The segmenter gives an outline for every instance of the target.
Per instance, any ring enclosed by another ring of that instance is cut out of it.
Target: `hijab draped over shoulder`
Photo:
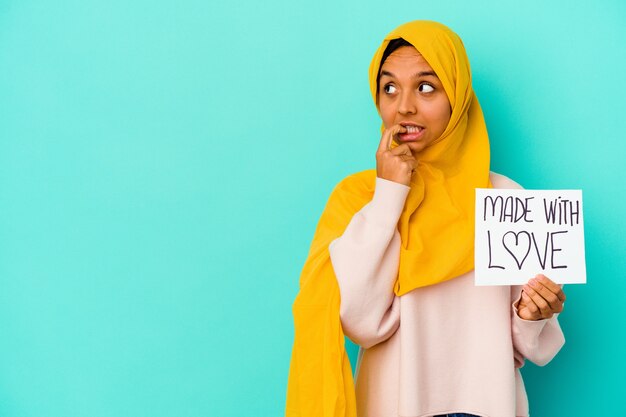
[[[398,276],[394,288],[395,295],[400,296],[420,287],[436,284],[459,276],[473,269],[474,245],[474,189],[491,187],[489,180],[489,141],[482,111],[472,87],[469,63],[463,43],[457,35],[444,25],[429,21],[413,21],[400,26],[387,35],[373,57],[369,70],[370,89],[376,104],[378,87],[377,80],[384,51],[391,40],[402,38],[414,46],[434,70],[442,83],[450,103],[452,111],[449,123],[443,134],[417,156],[418,164],[410,185],[410,191],[398,223],[401,244]],[[287,417],[356,417],[356,405],[352,372],[344,344],[345,340],[340,321],[340,293],[329,255],[329,243],[342,235],[353,216],[374,197],[376,170],[368,170],[349,176],[339,183],[333,191],[320,218],[300,279],[300,289],[293,306],[295,334],[288,385],[286,413]]]

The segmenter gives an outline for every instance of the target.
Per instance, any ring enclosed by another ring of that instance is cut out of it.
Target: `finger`
[[[518,310],[519,316],[524,319],[529,320],[536,320],[541,318],[541,314],[539,309],[529,296],[522,290],[520,304],[521,307]]]
[[[541,313],[541,318],[547,318],[551,317],[553,313],[547,301],[536,291],[528,285],[524,287],[524,290],[538,308]]]
[[[563,303],[557,295],[549,288],[545,286],[539,281],[536,279],[532,279],[528,282],[534,290],[539,293],[544,300],[546,300],[549,305],[552,312],[559,312]]]
[[[407,128],[401,125],[394,125],[391,130],[390,139],[388,146],[388,149],[391,150],[391,146],[394,139],[395,139],[398,144],[399,145],[400,145],[399,141],[397,139],[397,135],[400,133],[405,133],[407,132]]]
[[[378,152],[384,152],[390,150],[393,138],[397,133],[403,133],[407,129],[400,125],[395,125],[385,130],[381,138],[378,149]]]
[[[560,301],[565,302],[565,295],[562,289],[562,285],[557,284],[544,275],[540,274],[535,277],[540,283],[546,287],[558,297]]]
[[[412,155],[407,155],[403,154],[398,156],[397,157],[404,162],[410,162],[411,167],[415,166],[416,160]]]
[[[520,301],[523,305],[534,304],[530,298],[526,293],[527,292],[523,291],[521,293],[521,297]]]
[[[390,146],[390,142],[391,134],[389,130],[390,129],[386,129],[381,136],[381,138],[377,151],[377,153],[382,153],[388,151]]]
[[[541,315],[543,315],[544,311],[548,312],[549,307],[548,303],[542,298],[540,294],[536,291],[528,284],[524,286],[523,290],[532,301],[536,305],[539,310]]]
[[[402,155],[399,157],[403,160],[402,161],[406,163],[411,172],[413,172],[415,169],[417,165],[417,160],[412,156]]]
[[[404,144],[400,145],[390,150],[390,153],[394,155],[405,155],[409,156],[412,155],[411,151],[407,143]]]
[[[518,309],[517,315],[522,319],[525,320],[535,320],[532,316],[532,315],[525,306],[524,308],[522,308]]]

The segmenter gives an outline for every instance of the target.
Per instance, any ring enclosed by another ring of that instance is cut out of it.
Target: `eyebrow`
[[[428,76],[433,76],[437,78],[438,78],[437,74],[433,71],[422,71],[413,75],[412,78],[416,78]],[[395,75],[388,71],[384,71],[381,71],[381,77],[384,76],[388,76],[396,79]]]

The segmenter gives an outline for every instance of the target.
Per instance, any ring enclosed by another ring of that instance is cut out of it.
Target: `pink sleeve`
[[[400,236],[396,227],[410,188],[404,185],[376,177],[375,191],[373,199],[354,215],[342,236],[330,243],[329,250],[332,264],[339,285],[341,298],[340,317],[344,333],[354,342],[362,347],[368,348],[387,339],[397,330],[400,321],[399,308],[399,299],[393,292],[393,286],[397,277],[400,247]]]
[[[522,286],[511,286],[512,312],[512,331],[513,343],[515,350],[515,360],[517,368],[523,366],[524,358],[528,359],[539,366],[544,366],[553,359],[565,343],[564,336],[558,321],[558,314],[554,314],[552,318],[548,319],[533,321],[521,319],[518,315],[517,304],[521,296],[521,292]]]

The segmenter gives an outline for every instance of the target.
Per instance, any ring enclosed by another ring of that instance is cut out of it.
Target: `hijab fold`
[[[413,21],[400,26],[387,35],[372,59],[369,70],[370,89],[376,104],[381,57],[392,39],[403,38],[419,51],[441,80],[452,109],[450,120],[444,134],[417,156],[418,166],[411,180],[410,191],[398,223],[401,245],[398,276],[394,286],[395,295],[401,296],[417,288],[436,284],[456,277],[473,269],[474,225],[474,189],[489,187],[489,141],[482,111],[472,88],[469,63],[461,38],[444,25],[429,21]],[[286,417],[357,417],[353,378],[339,315],[340,301],[339,287],[333,270],[328,248],[331,242],[342,235],[353,216],[373,198],[376,170],[368,170],[347,177],[333,190],[319,221],[300,279],[300,289],[293,306],[295,333],[288,383]]]

